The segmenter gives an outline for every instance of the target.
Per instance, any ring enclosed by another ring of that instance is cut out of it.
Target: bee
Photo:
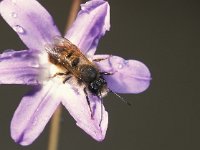
[[[60,37],[56,37],[54,44],[48,48],[46,48],[47,54],[48,52],[50,62],[60,67],[63,72],[59,72],[54,75],[54,77],[57,76],[65,76],[63,83],[67,82],[70,78],[75,77],[76,80],[79,85],[83,85],[84,87],[83,89],[86,96],[87,102],[90,108],[91,113],[92,115],[92,108],[91,110],[88,94],[93,94],[94,96],[98,96],[101,100],[102,103],[102,96],[105,96],[109,91],[106,80],[103,77],[103,75],[111,75],[111,73],[103,72],[100,71],[96,64],[88,59],[80,50],[77,46],[72,43],[67,39]],[[92,61],[100,61],[106,59],[104,58],[102,59],[96,59]]]

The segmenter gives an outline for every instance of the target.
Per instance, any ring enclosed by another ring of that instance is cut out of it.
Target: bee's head
[[[89,84],[89,87],[88,87],[91,92],[96,95],[100,97],[101,97],[105,96],[108,92],[107,83],[104,78],[100,76],[99,78],[95,78],[97,79],[95,80]]]
[[[89,65],[81,65],[79,68],[80,73],[80,77],[81,81],[85,82],[88,88],[91,93],[100,97],[101,97],[105,96],[108,92],[107,83],[105,79],[100,75],[98,69],[93,66]]]

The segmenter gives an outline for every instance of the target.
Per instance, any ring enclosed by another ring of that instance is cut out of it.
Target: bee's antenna
[[[131,106],[131,103],[130,103],[122,97],[116,93],[109,89],[110,91],[111,92],[117,96],[117,97],[128,105]]]

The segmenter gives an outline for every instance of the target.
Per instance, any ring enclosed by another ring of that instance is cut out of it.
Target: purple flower
[[[55,73],[59,72],[59,68],[49,62],[48,55],[45,50],[45,46],[54,42],[54,38],[61,35],[54,23],[52,18],[48,12],[35,0],[3,0],[0,4],[0,14],[19,36],[24,43],[28,48],[28,50],[15,51],[11,50],[5,52],[0,55],[0,84],[20,84],[35,85],[32,91],[24,96],[13,117],[11,124],[11,135],[14,140],[22,145],[29,145],[37,138],[44,128],[59,104],[62,103],[76,121],[77,125],[97,141],[101,141],[105,138],[108,122],[108,115],[104,108],[101,104],[101,100],[96,96],[90,96],[89,99],[92,111],[94,115],[91,119],[91,112],[88,106],[85,94],[83,89],[67,82],[64,84],[62,83],[63,79],[57,76],[53,78],[52,77]],[[99,62],[95,62],[102,72],[114,72],[114,74],[109,76],[105,76],[108,86],[113,92],[122,93],[139,93],[147,89],[151,79],[149,69],[142,63],[135,60],[125,60],[117,56],[99,55],[94,55],[100,38],[101,38],[110,27],[110,8],[108,2],[101,0],[91,0],[81,6],[81,10],[78,15],[74,23],[64,37],[71,41],[74,44],[91,60],[98,58],[109,58]],[[103,107],[103,111],[101,115],[101,105]]]

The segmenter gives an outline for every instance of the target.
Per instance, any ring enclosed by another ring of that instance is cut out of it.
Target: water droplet
[[[23,29],[24,28],[18,25],[16,25],[13,27],[14,31],[15,31],[20,34],[24,34],[25,32],[25,30]]]
[[[124,68],[123,67],[123,64],[119,64],[118,67],[120,69]]]
[[[128,65],[129,61],[128,60],[124,60],[123,64],[124,63],[126,65]]]
[[[127,60],[123,60],[120,64],[119,62],[118,69],[121,69],[128,65],[129,61]]]
[[[25,82],[23,83],[36,84],[38,83],[36,79],[37,78],[30,78],[22,80]]]
[[[87,1],[85,4],[81,4],[81,10],[84,11],[86,12],[84,13],[89,13],[88,8],[86,5],[87,5]]]
[[[17,14],[14,12],[12,12],[11,15],[13,18],[17,18]]]
[[[35,61],[30,62],[29,66],[34,68],[38,68],[40,66],[38,61],[35,60]]]

